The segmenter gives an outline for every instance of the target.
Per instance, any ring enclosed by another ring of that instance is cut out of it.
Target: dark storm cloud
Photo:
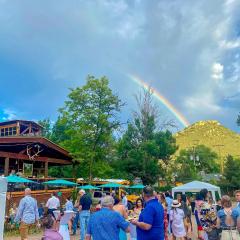
[[[47,117],[56,117],[56,111],[63,103],[68,92],[68,88],[83,84],[88,73],[98,76],[106,75],[110,78],[112,88],[129,104],[123,115],[129,117],[129,111],[134,105],[133,94],[137,92],[137,86],[127,77],[129,73],[138,75],[157,89],[175,105],[191,122],[208,118],[222,120],[230,126],[235,125],[234,116],[230,116],[226,121],[222,114],[228,107],[222,103],[225,98],[238,92],[239,88],[233,87],[230,79],[234,79],[239,86],[237,55],[238,48],[237,43],[236,26],[239,4],[232,0],[170,1],[166,0],[152,1],[104,0],[82,1],[0,1],[0,71],[1,85],[3,89],[11,89],[12,95],[5,91],[2,96],[2,109],[25,118],[37,119]],[[232,57],[228,57],[229,50],[233,52]],[[229,73],[228,68],[235,69]]]

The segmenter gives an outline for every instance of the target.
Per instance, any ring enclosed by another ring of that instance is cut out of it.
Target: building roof
[[[44,129],[42,128],[44,127],[39,124],[33,121],[23,120],[10,120],[8,121],[0,122],[0,126],[4,126],[8,125],[15,124],[18,122],[22,123],[23,124],[27,124],[31,123],[33,125],[37,126],[42,129]]]
[[[11,158],[16,158],[20,159],[29,160],[28,157],[27,152],[27,148],[30,147],[34,148],[38,145],[40,146],[42,151],[39,154],[34,160],[39,161],[44,161],[48,160],[53,163],[55,162],[60,164],[61,162],[65,164],[71,164],[72,162],[72,158],[67,150],[66,150],[58,145],[43,137],[39,137],[17,136],[13,136],[11,137],[1,137],[0,140],[0,157],[5,157],[9,156]]]
[[[217,191],[221,189],[219,187],[205,182],[197,181],[194,181],[181,185],[172,189],[173,192],[198,192],[202,189],[206,189],[210,191]]]

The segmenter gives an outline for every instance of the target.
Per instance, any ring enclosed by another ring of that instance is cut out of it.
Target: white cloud
[[[221,48],[229,50],[228,49],[240,48],[240,38],[239,38],[235,40],[228,40],[230,41],[225,40],[221,41],[219,45],[220,45]]]
[[[215,103],[213,98],[211,95],[207,94],[204,94],[200,96],[190,97],[186,98],[185,102],[185,106],[192,115],[200,115],[204,116],[206,115],[217,114],[221,109],[221,107]]]
[[[222,64],[218,63],[214,63],[212,66],[212,75],[211,75],[213,79],[218,80],[224,79],[223,78],[223,74],[224,66]]]
[[[14,111],[10,109],[6,109],[8,108],[4,109],[3,110],[3,118],[1,118],[5,121],[8,120],[12,120],[16,119],[17,116],[15,111]]]
[[[111,87],[128,103],[129,109],[133,104],[132,96],[136,91],[136,85],[124,76],[128,73],[136,74],[148,81],[176,106],[191,121],[207,118],[216,118],[223,99],[239,91],[239,54],[239,39],[235,34],[237,25],[235,20],[239,15],[239,1],[229,0],[174,1],[164,0],[159,1],[121,0],[103,0],[81,1],[71,4],[66,0],[60,1],[35,1],[27,0],[23,3],[15,0],[5,1],[3,5],[0,0],[0,34],[5,37],[0,39],[1,61],[8,60],[7,65],[11,74],[0,75],[2,89],[9,89],[10,85],[13,93],[10,97],[7,91],[2,93],[5,106],[10,106],[22,113],[26,111],[27,118],[39,119],[46,117],[56,117],[56,110],[62,106],[68,92],[68,87],[75,87],[83,84],[87,74],[92,74],[96,76],[107,75],[110,79]],[[228,115],[229,122],[235,123],[234,116]],[[19,73],[19,69],[28,70]],[[51,96],[51,105],[49,98],[45,96]]]

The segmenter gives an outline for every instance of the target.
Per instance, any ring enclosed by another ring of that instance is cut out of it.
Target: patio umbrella
[[[106,184],[101,185],[98,187],[105,188],[122,188],[127,187],[123,185],[118,183],[108,183]]]
[[[77,186],[78,184],[73,182],[62,179],[55,179],[57,180],[46,181],[48,182],[43,182],[43,184],[48,185],[63,186]]]
[[[77,187],[85,190],[97,190],[101,188],[95,186],[89,185],[83,185],[85,186],[81,186]]]
[[[69,186],[76,187],[78,184],[74,182],[69,181],[62,179],[55,179],[57,180],[46,181],[48,182],[43,182],[44,185],[49,185],[61,187],[59,186]],[[61,194],[60,190],[59,188],[58,196],[61,197],[62,197],[62,193]],[[60,202],[62,202],[62,198],[61,198]]]
[[[25,178],[13,175],[9,176],[6,177],[8,183],[37,183],[33,181]]]
[[[132,189],[143,189],[145,186],[141,184],[136,184],[138,185],[134,185],[128,188]]]
[[[8,184],[10,184],[10,207],[12,204],[12,197],[13,185],[16,183],[33,183],[38,184],[38,183],[28,179],[14,175],[10,175],[12,176],[8,176],[6,177]]]

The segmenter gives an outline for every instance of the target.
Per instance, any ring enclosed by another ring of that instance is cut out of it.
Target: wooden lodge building
[[[22,120],[12,120],[14,121],[0,122],[0,176],[7,176],[14,171],[17,175],[33,179],[39,182],[41,182],[49,180],[48,175],[48,170],[49,166],[53,166],[72,165],[72,158],[68,151],[47,139],[42,137],[43,127],[35,122]],[[39,191],[37,195],[40,195],[41,201],[50,196],[50,191]],[[23,193],[20,196],[20,192],[12,195],[14,196],[18,202]]]
[[[13,169],[15,172],[26,177],[44,178],[48,178],[48,167],[51,166],[68,165],[72,164],[72,159],[68,151],[50,141],[42,136],[43,127],[36,123],[32,121],[14,120],[0,123],[0,174],[3,175],[8,176]]]

